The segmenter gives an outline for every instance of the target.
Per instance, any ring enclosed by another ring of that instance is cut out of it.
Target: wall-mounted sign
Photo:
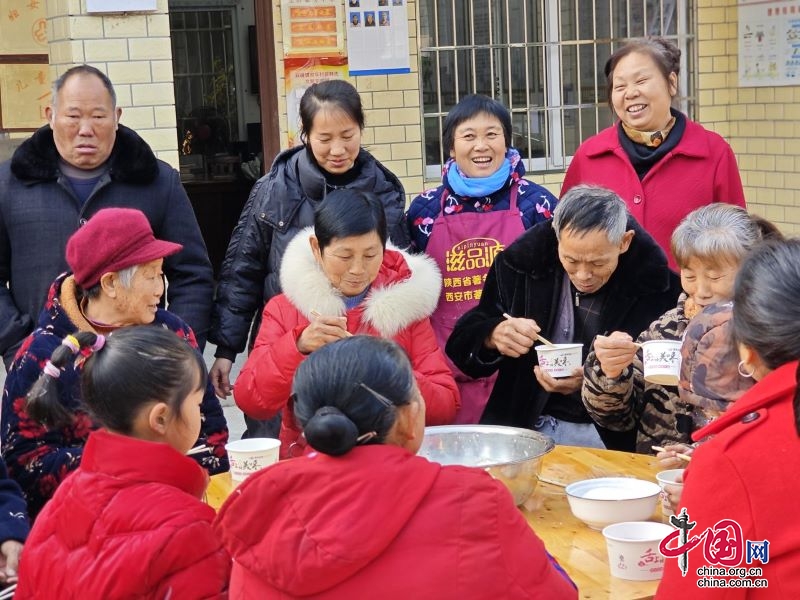
[[[50,82],[47,64],[1,64],[0,69],[0,126],[5,129],[37,129],[46,123],[45,110],[50,100]]]
[[[130,12],[153,11],[157,10],[157,0],[86,0],[86,7],[87,13],[113,13]]]
[[[42,54],[47,53],[47,32],[45,2],[26,0],[0,0],[0,53],[7,54]]]
[[[403,73],[410,73],[409,34],[407,0],[348,0],[346,11],[349,76]]]
[[[307,58],[285,58],[284,63],[285,87],[285,95],[287,103],[288,131],[287,143],[289,147],[301,144],[299,137],[300,126],[299,109],[300,100],[308,87],[313,84],[332,79],[347,79],[347,59],[343,57],[309,57]]]
[[[282,12],[284,57],[297,56],[306,57],[313,56],[329,56],[344,55],[344,37],[341,24],[342,18],[341,2],[334,0],[283,0],[281,4]]]
[[[738,42],[739,50],[738,63],[740,87],[773,86],[793,86],[800,85],[800,0],[738,0]]]

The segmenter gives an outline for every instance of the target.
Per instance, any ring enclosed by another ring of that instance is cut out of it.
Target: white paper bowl
[[[602,532],[605,538],[608,552],[611,575],[622,579],[638,581],[657,580],[663,576],[665,558],[659,551],[659,545],[662,539],[675,530],[672,526],[662,523],[644,521],[646,522],[622,522],[606,526]]]
[[[586,523],[592,529],[599,530],[608,525],[625,521],[643,521],[652,517],[661,492],[660,486],[654,482],[624,477],[607,477],[578,481],[567,486],[565,490],[570,507],[574,516]]]
[[[250,475],[278,461],[281,442],[277,439],[269,438],[248,438],[227,443],[225,447],[229,457],[230,471],[232,481],[237,482],[243,481]]]
[[[682,342],[678,340],[651,340],[642,343],[643,367],[643,373],[645,381],[663,386],[677,386],[679,381],[681,362],[681,348]]]
[[[535,347],[539,365],[543,372],[555,378],[566,377],[571,376],[574,370],[582,367],[582,344],[567,343],[549,345],[543,344]]]

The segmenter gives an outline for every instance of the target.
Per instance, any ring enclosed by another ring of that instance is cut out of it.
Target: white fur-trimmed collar
[[[411,272],[409,277],[401,280],[398,273],[389,274],[388,280],[377,279],[364,302],[363,322],[375,328],[383,337],[390,337],[414,322],[430,316],[437,306],[441,289],[441,275],[434,260],[423,254],[412,255],[402,251],[387,242],[387,251],[400,254]],[[287,245],[281,264],[280,279],[283,292],[292,304],[307,318],[311,321],[313,310],[321,314],[343,316],[347,313],[342,295],[331,284],[314,257],[309,240],[314,227],[307,227],[299,232]]]

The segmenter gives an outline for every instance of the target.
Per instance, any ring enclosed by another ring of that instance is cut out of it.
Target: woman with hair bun
[[[748,589],[741,581],[735,592],[732,588],[703,589],[703,598],[749,599],[800,598],[800,541],[796,518],[796,501],[800,493],[800,480],[795,475],[800,469],[800,389],[798,385],[800,349],[800,240],[769,241],[756,248],[745,260],[737,275],[734,290],[732,330],[740,358],[739,371],[757,383],[718,419],[693,434],[695,440],[709,439],[694,452],[685,475],[685,483],[680,506],[696,525],[690,535],[699,536],[723,519],[734,521],[741,530],[735,534],[735,545],[729,546],[715,537],[715,548],[730,548],[725,556],[709,548],[711,540],[706,540],[706,551],[696,550],[690,554],[688,573],[682,573],[676,560],[667,560],[664,577],[658,589],[656,599],[693,598],[698,595],[698,573],[702,567],[721,565],[762,568],[764,576],[749,579],[765,579],[769,586]],[[731,559],[738,552],[739,562],[710,563],[709,558]],[[751,547],[744,548],[752,542],[758,544],[760,552],[751,562]]]
[[[481,469],[438,465],[415,455],[422,442],[426,409],[415,374],[405,352],[394,342],[370,336],[356,336],[327,345],[312,353],[297,369],[292,389],[295,414],[314,452],[294,460],[280,462],[249,477],[221,508],[215,528],[234,559],[230,593],[232,598],[361,598],[371,595],[386,600],[413,598],[521,599],[526,598],[577,599],[577,589],[553,560],[516,507],[507,489]]]
[[[281,293],[270,300],[264,310],[260,329],[253,348],[235,384],[235,402],[245,413],[256,419],[270,419],[282,410],[280,438],[282,459],[303,454],[306,442],[294,417],[294,407],[290,397],[291,383],[296,369],[310,355],[331,342],[360,333],[395,339],[409,356],[427,409],[427,425],[451,424],[458,408],[458,389],[433,333],[429,318],[437,304],[442,279],[432,259],[424,255],[411,255],[387,245],[387,219],[380,201],[374,194],[352,189],[340,189],[332,191],[314,214],[314,227],[302,230],[287,246],[280,270]]]
[[[716,133],[707,130],[671,106],[677,94],[681,51],[672,41],[659,37],[632,39],[612,54],[605,65],[608,101],[619,121],[581,144],[570,163],[561,190],[562,195],[577,184],[592,184],[609,188],[620,195],[637,221],[651,234],[668,256],[671,268],[677,271],[677,264],[670,252],[670,238],[675,227],[692,210],[714,202],[722,202],[745,207],[745,198],[735,157],[728,143]]]

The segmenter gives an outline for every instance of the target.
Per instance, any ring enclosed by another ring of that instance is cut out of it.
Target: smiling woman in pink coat
[[[483,470],[433,463],[416,455],[423,439],[426,405],[407,355],[395,342],[371,336],[356,336],[326,345],[313,353],[298,367],[292,389],[295,414],[314,452],[290,461],[282,461],[249,477],[231,496],[219,512],[215,527],[234,559],[230,598],[284,599],[312,597],[319,600],[374,597],[383,600],[405,600],[409,598],[520,600],[524,599],[577,600],[577,589],[553,560],[515,505],[506,487]]]
[[[581,144],[570,163],[561,190],[562,195],[578,184],[591,184],[609,188],[621,196],[633,216],[653,237],[668,255],[672,270],[678,266],[670,253],[670,238],[678,223],[693,210],[713,202],[723,202],[745,207],[744,194],[734,154],[727,142],[717,134],[707,130],[671,106],[677,94],[681,51],[670,41],[658,36],[631,40],[612,54],[605,66],[609,104],[619,121]]]

